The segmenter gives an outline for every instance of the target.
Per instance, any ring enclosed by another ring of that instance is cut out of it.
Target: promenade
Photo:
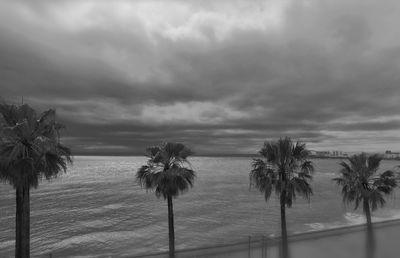
[[[297,234],[289,236],[291,258],[335,258],[339,257],[344,258],[365,258],[365,225],[357,225],[353,226]],[[176,251],[176,258],[274,258],[278,258],[278,246],[279,238],[263,238],[260,237],[246,242],[236,243],[229,245],[201,248],[182,250]],[[393,220],[382,222],[374,223],[374,229],[376,240],[376,258],[395,258],[400,257],[400,220]],[[165,252],[151,255],[139,256],[133,257],[154,258],[167,258],[168,254]]]

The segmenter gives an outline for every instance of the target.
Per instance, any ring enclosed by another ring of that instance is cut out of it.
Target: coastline
[[[326,251],[326,240],[334,246],[339,243],[352,245],[352,241],[360,250],[359,255],[352,253],[331,253],[332,257],[358,257],[363,257],[363,245],[365,224],[351,225],[334,228],[296,233],[289,235],[290,249],[297,251],[295,257],[331,257]],[[218,257],[265,257],[278,257],[278,244],[280,240],[279,236],[275,237],[259,236],[257,237],[249,237],[249,241],[242,241],[224,245],[207,246],[196,248],[181,249],[176,251],[176,258],[191,257],[217,258]],[[378,247],[383,234],[385,241],[389,235],[388,230],[393,232],[398,236],[400,232],[400,219],[389,220],[374,222],[373,225],[375,232],[378,237]],[[164,258],[168,257],[168,252],[157,252],[148,254],[136,256],[124,256],[134,258]],[[400,251],[400,246],[397,248],[386,241],[384,242],[390,246],[380,247],[390,252],[397,253]],[[347,249],[337,247],[339,252]],[[382,256],[385,257],[394,257],[392,256]],[[390,239],[396,239],[394,236]]]

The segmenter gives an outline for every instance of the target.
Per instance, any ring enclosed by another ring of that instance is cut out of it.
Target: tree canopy
[[[63,126],[55,121],[55,110],[49,109],[38,116],[35,110],[26,104],[21,106],[6,104],[0,104],[0,121],[1,125],[0,136],[0,180],[7,182],[15,187],[23,184],[27,184],[31,187],[37,187],[41,178],[49,179],[58,175],[58,173],[67,169],[67,164],[72,162],[71,151],[60,142],[59,131]]]
[[[192,153],[190,149],[180,143],[169,143],[171,142],[163,144],[162,146],[148,147],[147,152],[148,160],[146,165],[142,166],[137,173],[137,179],[139,184],[147,189],[154,189],[157,197],[163,196],[165,200],[168,196],[175,197],[189,189],[193,184],[195,176],[195,172],[190,167],[190,165],[187,159]]]

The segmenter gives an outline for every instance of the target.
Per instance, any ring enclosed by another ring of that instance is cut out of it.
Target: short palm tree
[[[15,257],[30,257],[30,189],[38,186],[40,179],[44,178],[49,179],[54,177],[61,171],[66,171],[68,163],[72,163],[70,150],[59,142],[59,130],[62,126],[55,121],[55,110],[49,110],[38,116],[33,108],[26,105],[19,106],[7,104],[0,104],[0,121],[1,125],[0,136],[0,180],[11,184],[16,190],[16,230]]]
[[[368,257],[374,257],[375,248],[375,244],[371,219],[371,211],[375,210],[380,206],[382,207],[386,202],[383,196],[391,194],[397,185],[395,175],[393,171],[389,170],[377,175],[382,156],[376,154],[368,156],[367,154],[363,153],[351,156],[348,160],[348,162],[341,162],[340,177],[333,179],[338,185],[342,187],[343,203],[355,203],[355,209],[357,209],[361,203],[367,220],[367,238],[366,249]]]
[[[289,253],[287,236],[286,217],[286,207],[290,208],[297,195],[298,194],[309,200],[312,193],[312,189],[308,181],[312,179],[312,173],[314,169],[311,161],[307,160],[309,153],[306,148],[305,144],[299,142],[293,143],[291,139],[287,137],[276,141],[265,142],[263,147],[259,153],[263,159],[254,159],[252,165],[252,169],[250,173],[250,185],[259,189],[264,195],[266,201],[268,201],[273,191],[279,196],[280,200],[281,230],[282,241],[281,250],[282,257],[289,258]]]
[[[162,197],[168,201],[168,214],[169,236],[169,254],[170,258],[175,257],[175,241],[174,226],[173,203],[172,198],[176,197],[181,193],[186,191],[193,186],[195,176],[195,172],[186,165],[190,165],[187,160],[187,159],[192,153],[190,149],[179,143],[165,143],[164,145],[160,146],[151,147],[147,149],[147,153],[148,159],[147,164],[138,169],[136,177],[141,186],[147,189],[154,189],[157,197]]]

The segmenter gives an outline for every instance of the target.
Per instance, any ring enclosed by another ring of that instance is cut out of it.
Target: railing
[[[176,251],[175,256],[177,258],[190,257],[197,258],[201,258],[205,257],[209,258],[224,257],[228,258],[232,257],[249,258],[265,258],[269,257],[267,254],[267,250],[270,251],[273,249],[277,249],[280,240],[279,236],[274,238],[265,236],[248,236],[247,241],[243,241],[227,244],[196,248],[185,249]],[[168,252],[160,252],[159,253],[147,254],[148,255],[131,256],[130,258],[168,258]]]

